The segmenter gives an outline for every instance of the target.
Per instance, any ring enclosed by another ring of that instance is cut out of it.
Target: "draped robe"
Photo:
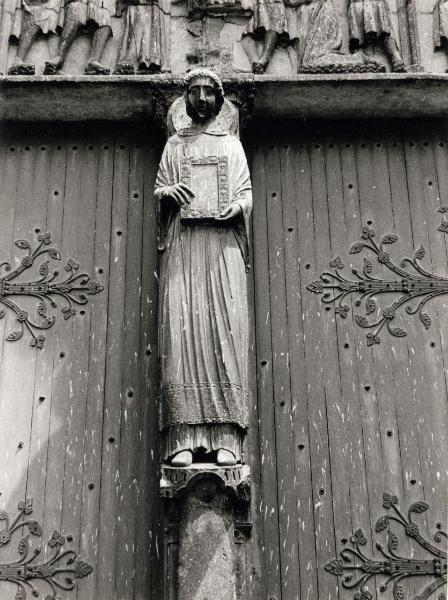
[[[159,338],[161,369],[161,429],[165,435],[165,459],[181,450],[202,448],[209,452],[224,447],[234,452],[240,458],[240,443],[247,424],[248,374],[248,319],[246,277],[248,261],[248,221],[252,206],[252,191],[246,158],[239,139],[229,134],[210,129],[199,133],[184,129],[169,139],[163,153],[156,182],[156,195],[160,195],[161,188],[181,182],[181,160],[185,157],[226,156],[228,163],[228,199],[241,205],[242,216],[230,221],[182,221],[179,209],[162,198],[159,205],[159,248],[162,252],[160,275]]]

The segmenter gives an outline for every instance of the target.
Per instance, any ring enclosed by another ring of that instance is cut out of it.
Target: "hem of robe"
[[[163,459],[168,460],[178,453],[185,450],[189,450],[196,452],[201,449],[207,452],[212,452],[223,448],[233,453],[237,461],[242,461],[242,452],[243,440],[246,434],[244,429],[236,425],[228,424],[202,425],[195,425],[183,424],[171,427],[163,432]]]
[[[245,429],[248,424],[248,391],[240,385],[228,382],[215,383],[207,382],[200,383],[165,383],[162,388],[161,430],[178,425],[223,424],[233,424]]]

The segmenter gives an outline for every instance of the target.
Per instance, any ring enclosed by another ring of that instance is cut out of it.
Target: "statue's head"
[[[224,92],[221,80],[216,73],[208,69],[202,68],[191,70],[184,78],[186,88],[185,95],[187,113],[191,118],[194,123],[205,123],[213,117],[217,115],[221,109],[224,101]]]

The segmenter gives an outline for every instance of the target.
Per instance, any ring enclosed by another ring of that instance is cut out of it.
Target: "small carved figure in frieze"
[[[183,467],[191,465],[192,461],[209,460],[220,465],[233,465],[242,460],[242,445],[248,423],[248,316],[246,281],[246,269],[248,265],[248,222],[252,205],[252,193],[249,172],[243,148],[238,139],[214,124],[225,99],[222,84],[216,73],[206,69],[195,69],[185,77],[187,111],[192,120],[191,126],[180,130],[168,140],[160,162],[155,191],[159,204],[160,250],[162,254],[160,276],[160,326],[159,337],[161,368],[161,427],[164,445],[163,456],[172,466]]]
[[[381,43],[391,63],[392,71],[399,72],[406,72],[406,67],[400,53],[394,31],[391,19],[390,8],[387,0],[349,0],[348,11],[348,18],[350,41],[350,47],[352,51],[364,48],[373,43]]]
[[[374,71],[383,70],[381,64],[360,52],[353,55],[342,52],[343,35],[340,20],[332,0],[285,0],[287,21],[289,34],[297,50],[298,60],[298,72],[313,73],[330,73]]]
[[[35,65],[26,62],[27,55],[35,40],[41,35],[56,34],[59,23],[62,0],[23,0],[18,3],[12,28],[11,37],[18,38],[19,42],[16,56],[7,73],[11,75],[35,75]]]
[[[262,0],[257,0],[254,10],[254,14],[245,35],[263,39],[263,49],[259,58],[253,62],[253,72],[260,74],[265,72],[276,46],[293,46],[297,56],[297,72],[313,73],[354,72],[385,70],[379,63],[360,52],[354,55],[344,53],[341,49],[343,40],[341,24],[332,0],[285,0],[266,3]]]
[[[263,74],[267,67],[274,51],[278,44],[286,45],[290,38],[287,26],[285,7],[283,0],[255,0],[255,4],[253,8],[253,15],[250,21],[245,35],[249,35],[255,39],[263,39],[263,46],[261,54],[253,63],[252,68],[254,73]]]
[[[441,50],[443,49],[448,50],[448,0],[436,0],[433,16],[433,31],[434,47],[435,51]]]
[[[107,42],[112,34],[111,23],[111,18],[115,13],[115,0],[65,0],[64,9],[64,22],[57,54],[45,63],[45,74],[54,74],[62,68],[68,51],[74,40],[84,28],[93,32],[91,52],[85,70],[85,74],[101,74],[105,75],[110,73],[110,69],[102,65],[100,61]]]
[[[123,13],[123,25],[119,56],[116,68],[116,74],[135,74],[135,62],[137,62],[137,69],[139,74],[166,72],[170,71],[170,2],[166,0],[153,1],[141,0],[126,0],[119,11]]]

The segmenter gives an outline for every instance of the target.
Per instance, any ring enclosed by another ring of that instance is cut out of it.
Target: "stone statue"
[[[11,75],[35,75],[35,65],[25,62],[28,53],[37,37],[42,34],[56,33],[59,22],[62,0],[23,0],[17,7],[13,26],[10,35],[19,39],[19,44],[16,56],[7,73]]]
[[[253,15],[250,21],[245,35],[249,35],[255,39],[263,39],[263,47],[261,55],[253,62],[252,67],[254,73],[260,74],[264,73],[268,65],[272,55],[278,43],[282,43],[287,44],[290,37],[287,26],[285,6],[283,0],[255,0],[255,4],[253,8]]]
[[[379,42],[382,44],[389,59],[390,59],[392,71],[399,72],[406,72],[406,67],[399,51],[391,20],[390,9],[388,4],[388,0],[349,0],[348,11],[348,18],[350,41],[350,47],[352,51],[365,47],[372,43]]]
[[[134,63],[137,62],[137,69],[139,74],[152,74],[162,72],[168,72],[170,68],[170,2],[166,0],[127,0],[120,6],[123,13],[123,27],[120,48],[116,70],[117,74],[135,74],[135,68]]]
[[[434,49],[437,51],[443,49],[443,48],[448,49],[448,0],[436,0],[433,16],[433,27]]]
[[[354,55],[342,52],[341,48],[343,42],[342,29],[339,18],[332,0],[285,0],[285,11],[289,34],[297,50],[298,58],[298,72],[320,73],[373,71],[381,69],[381,65],[361,52]]]
[[[57,54],[45,63],[44,74],[54,74],[61,69],[68,51],[71,45],[84,26],[93,32],[92,46],[88,63],[85,69],[85,74],[109,74],[110,70],[102,65],[100,60],[107,41],[112,34],[111,23],[111,18],[115,13],[115,0],[64,0],[64,22]]]
[[[223,104],[224,94],[219,76],[207,69],[195,69],[185,77],[187,111],[192,120],[191,126],[180,130],[168,140],[160,162],[155,191],[159,206],[160,248],[162,254],[160,275],[159,334],[161,369],[161,427],[164,445],[164,459],[173,466],[186,467],[194,460],[211,460],[222,466],[231,466],[242,460],[242,445],[248,421],[248,315],[246,281],[246,269],[248,265],[248,223],[252,205],[251,183],[245,154],[238,139],[215,125],[217,116]]]
[[[253,64],[253,71],[260,74],[264,72],[277,45],[284,46],[291,44],[297,52],[297,72],[319,73],[372,71],[381,70],[381,65],[361,52],[354,55],[343,53],[341,49],[343,40],[341,24],[332,0],[283,0],[256,0],[253,17],[245,34],[257,38],[263,38],[263,49],[261,55]]]

